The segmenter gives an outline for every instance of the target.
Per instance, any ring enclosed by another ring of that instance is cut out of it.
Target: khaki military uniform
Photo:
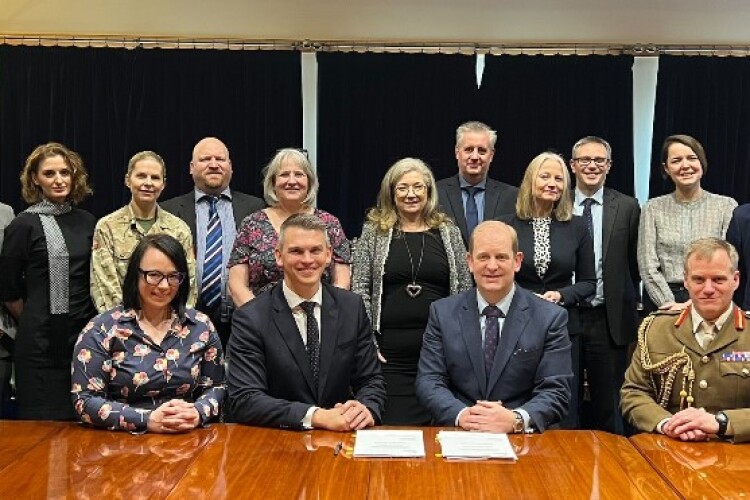
[[[705,409],[709,414],[724,410],[732,425],[735,442],[750,441],[750,332],[746,325],[747,319],[746,314],[734,305],[732,313],[714,339],[705,350],[696,340],[689,307],[680,313],[656,312],[644,320],[639,333],[639,343],[625,377],[625,382],[621,391],[621,408],[626,419],[640,431],[655,432],[659,422],[687,407],[691,395],[693,400],[691,406]],[[676,370],[671,392],[663,408],[657,401],[664,386],[669,384],[668,375],[644,368],[643,348],[648,350],[651,367],[663,363],[675,354],[684,359],[683,364]]]
[[[187,305],[192,308],[196,302],[195,259],[192,235],[187,225],[179,218],[157,207],[156,212],[156,220],[147,233],[142,232],[131,209],[130,204],[106,216],[98,221],[94,233],[91,264],[91,295],[97,309],[100,313],[108,310],[120,304],[122,300],[122,286],[130,257],[139,241],[148,234],[167,234],[177,239],[185,249],[189,269],[190,291]]]

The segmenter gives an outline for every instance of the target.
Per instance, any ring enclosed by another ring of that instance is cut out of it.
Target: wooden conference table
[[[672,453],[686,453],[653,435],[635,438],[636,445],[645,451],[648,462],[627,439],[605,433],[588,431],[550,431],[541,435],[517,435],[509,436],[520,458],[515,464],[495,461],[449,462],[434,455],[440,450],[434,439],[439,428],[424,428],[427,457],[423,459],[353,459],[343,452],[334,456],[334,447],[343,438],[345,447],[351,444],[352,435],[322,431],[298,432],[233,425],[218,425],[181,435],[139,435],[86,428],[74,423],[0,421],[0,497],[5,498],[250,498],[354,498],[426,498],[638,498],[679,498],[675,491],[694,492],[695,483],[676,483],[674,488],[661,478],[671,479]],[[722,452],[713,463],[735,464],[727,458],[732,445],[716,443]],[[748,484],[738,479],[735,483],[717,484],[713,492]],[[684,467],[703,471],[694,456],[687,458]]]

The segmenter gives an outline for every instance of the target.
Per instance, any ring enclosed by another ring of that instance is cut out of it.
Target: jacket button
[[[705,355],[701,358],[701,362],[704,364],[708,363],[710,359],[709,356]]]
[[[708,385],[707,381],[705,380],[700,380],[699,385],[700,389],[707,389]]]

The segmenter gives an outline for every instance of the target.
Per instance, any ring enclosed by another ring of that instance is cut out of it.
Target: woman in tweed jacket
[[[379,346],[379,352],[387,385],[387,398],[383,421],[387,425],[425,425],[430,423],[429,413],[417,402],[414,385],[424,329],[428,318],[430,305],[433,301],[471,288],[472,282],[465,256],[466,251],[458,228],[438,209],[437,192],[433,175],[425,163],[418,159],[406,158],[395,163],[384,176],[376,207],[370,210],[360,238],[356,244],[353,256],[353,291],[362,296]]]

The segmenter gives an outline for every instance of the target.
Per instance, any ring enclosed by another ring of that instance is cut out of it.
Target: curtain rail
[[[74,36],[41,34],[15,35],[0,35],[0,45],[115,48],[134,49],[138,48],[228,50],[295,50],[303,52],[352,52],[393,53],[456,54],[472,55],[477,54],[506,55],[632,55],[637,56],[682,55],[750,57],[750,46],[706,45],[606,44],[503,44],[456,42],[427,42],[423,43],[405,42],[383,42],[292,40],[267,40],[204,38],[150,37],[103,35]]]

